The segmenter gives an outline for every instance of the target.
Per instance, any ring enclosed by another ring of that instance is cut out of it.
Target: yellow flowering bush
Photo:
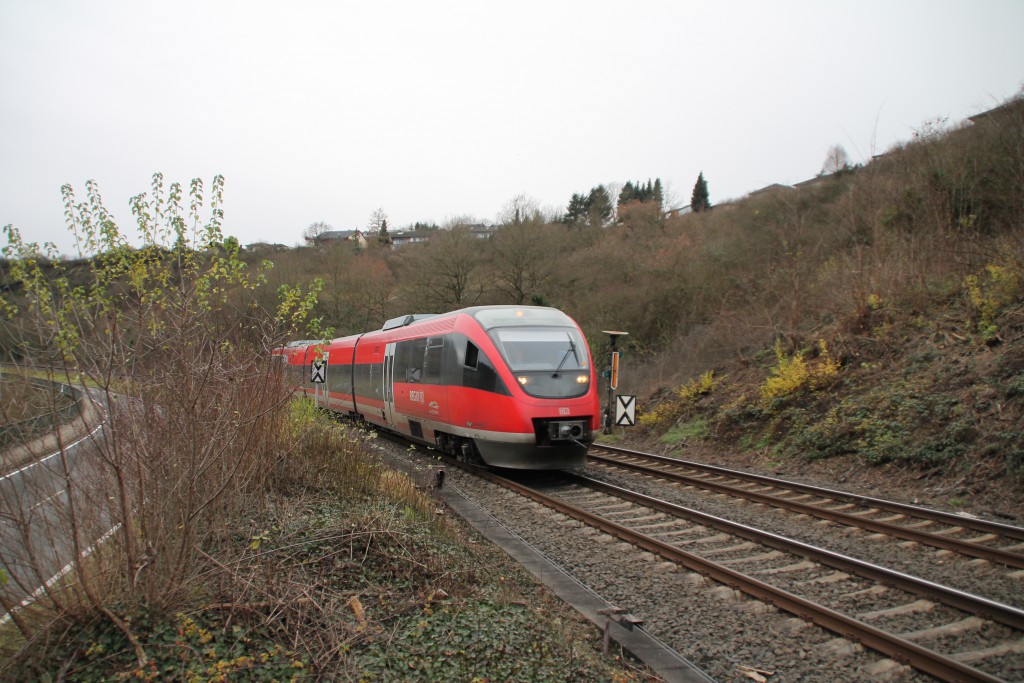
[[[662,402],[652,409],[639,417],[641,425],[651,428],[666,428],[675,422],[686,408],[695,403],[702,396],[710,394],[720,381],[714,378],[713,371],[708,371],[683,385]]]
[[[801,352],[789,357],[783,352],[780,341],[776,341],[775,350],[777,365],[772,370],[771,374],[760,387],[760,393],[763,400],[768,401],[778,398],[784,398],[805,390],[814,390],[828,385],[837,377],[840,366],[839,361],[832,357],[824,340],[819,340],[819,357],[811,362],[806,361]]]

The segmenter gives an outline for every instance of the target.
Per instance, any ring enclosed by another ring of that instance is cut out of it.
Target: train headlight
[[[589,375],[578,375],[576,379],[577,384],[587,384],[589,381]]]
[[[524,386],[528,384],[529,382],[529,378],[525,376],[519,376],[518,375],[517,380],[520,384]]]

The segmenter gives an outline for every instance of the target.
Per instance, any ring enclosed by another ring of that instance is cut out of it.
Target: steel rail
[[[987,533],[993,533],[1024,542],[1024,527],[1011,525],[973,517],[968,517],[938,510],[822,487],[691,461],[601,444],[591,445],[590,456],[596,450],[638,457],[658,462],[736,478],[775,487],[784,487],[791,490],[827,498],[856,503],[886,511],[903,514]]]
[[[872,580],[890,585],[966,612],[996,621],[1024,632],[1024,610],[910,575],[742,524],[577,474],[570,474],[569,477],[578,481],[580,485],[678,517],[812,560],[821,564]]]
[[[795,512],[919,543],[1002,564],[1018,569],[1024,569],[1024,555],[964,540],[932,534],[909,527],[830,509],[759,492],[719,483],[696,477],[589,453],[588,460],[637,472],[659,476],[668,480],[697,487],[775,507],[779,507]],[[774,486],[789,485],[781,480],[775,480]]]
[[[694,571],[818,625],[845,638],[856,641],[897,661],[908,664],[943,681],[966,683],[1003,683],[1001,679],[833,610],[658,540],[570,505],[481,468],[466,466],[464,467],[481,477],[559,512]]]

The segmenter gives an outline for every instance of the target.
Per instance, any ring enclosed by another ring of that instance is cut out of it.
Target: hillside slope
[[[686,216],[691,255],[685,266],[707,278],[702,290],[719,304],[682,325],[666,349],[637,359],[634,381],[643,413],[640,426],[620,437],[683,455],[821,479],[827,486],[854,485],[902,498],[994,515],[1019,523],[1024,522],[1024,133],[1024,107],[1020,100],[957,130],[931,131],[860,169],[851,169],[800,189],[781,188],[701,216]]]

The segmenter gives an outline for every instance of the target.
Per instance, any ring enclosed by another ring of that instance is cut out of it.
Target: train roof
[[[462,315],[472,316],[486,331],[498,327],[547,325],[566,326],[575,326],[574,320],[557,308],[538,306],[488,305],[468,307],[441,314],[416,313],[399,316],[386,321],[381,329],[336,338],[330,341],[324,340],[304,340],[289,342],[285,348],[294,348],[320,344],[327,344],[398,329],[421,322],[433,319],[439,322]]]
[[[466,313],[473,316],[486,331],[495,327],[543,325],[574,326],[574,322],[568,315],[561,310],[549,307],[533,306],[481,306],[464,309]]]
[[[286,344],[284,348],[290,348],[306,346],[318,344],[326,343],[326,340],[294,340],[296,341],[291,341]]]
[[[469,307],[442,314],[410,314],[391,319],[378,331],[387,331],[410,325],[416,322],[433,318],[445,318],[468,315],[476,319],[485,330],[497,327],[535,325],[572,325],[573,321],[567,314],[555,308],[539,306],[494,305]]]

